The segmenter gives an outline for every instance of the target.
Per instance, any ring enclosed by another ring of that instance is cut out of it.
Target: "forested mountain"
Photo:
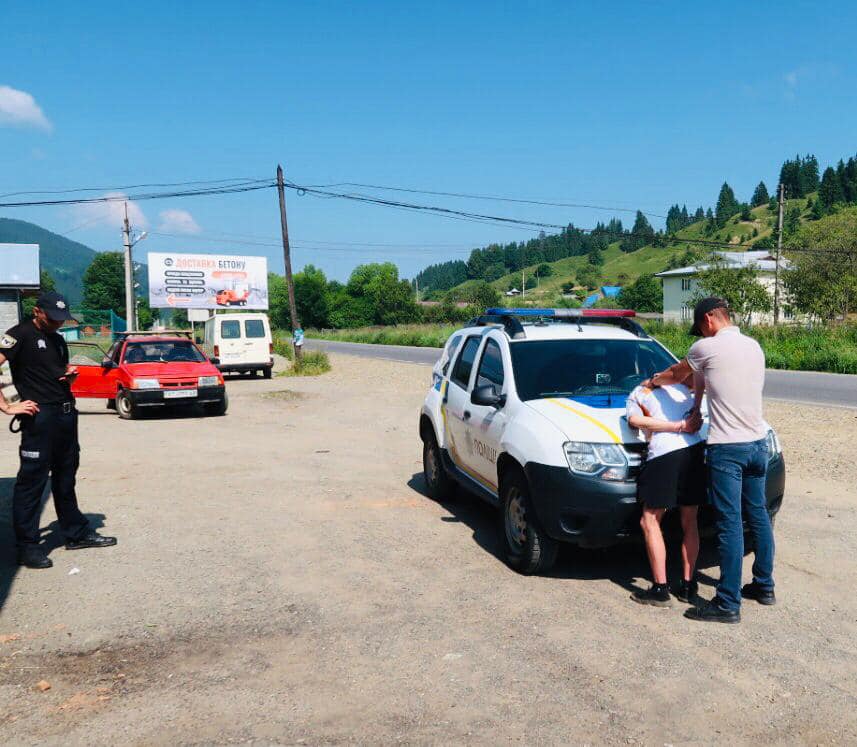
[[[32,243],[40,245],[40,264],[42,269],[47,271],[54,278],[58,290],[66,296],[72,305],[78,305],[82,299],[82,276],[96,254],[93,249],[47,230],[35,224],[15,219],[0,218],[0,243]]]
[[[431,265],[416,276],[420,291],[437,295],[469,281],[482,280],[505,286],[517,282],[507,276],[528,268],[569,258],[586,256],[595,270],[603,265],[605,250],[615,243],[623,253],[633,253],[647,247],[662,250],[663,262],[655,271],[665,269],[677,251],[685,252],[692,242],[684,246],[677,244],[676,238],[697,239],[739,244],[743,247],[768,248],[773,247],[777,202],[776,188],[771,193],[761,180],[747,201],[740,201],[728,183],[723,183],[713,208],[698,207],[692,212],[677,203],[668,209],[665,230],[656,231],[642,212],[638,211],[630,231],[616,217],[588,231],[570,224],[558,234],[542,235],[529,241],[490,245],[472,251],[467,261],[458,260]],[[819,178],[819,162],[814,155],[809,154],[784,161],[780,170],[779,181],[784,184],[787,203],[784,224],[784,236],[792,234],[803,221],[818,219],[835,211],[841,206],[857,204],[857,156],[827,167]],[[644,266],[652,265],[648,255]]]

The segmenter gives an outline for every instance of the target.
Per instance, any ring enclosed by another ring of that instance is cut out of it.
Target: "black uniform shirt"
[[[69,359],[68,348],[63,337],[57,333],[46,333],[39,330],[31,319],[23,322],[10,329],[0,337],[0,351],[9,361],[14,384],[22,400],[32,400],[40,404],[64,402],[71,400],[70,383],[60,380],[65,374]]]

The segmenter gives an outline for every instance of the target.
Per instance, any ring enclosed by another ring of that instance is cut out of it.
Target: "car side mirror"
[[[111,358],[105,357],[101,363],[101,367],[105,369],[112,369],[116,367],[115,363]]]
[[[199,345],[203,344],[203,338],[199,336],[196,336],[195,339],[195,343]]]
[[[209,359],[212,364],[216,366],[220,365],[221,360],[217,357],[212,357]]]
[[[471,403],[475,405],[494,407],[499,409],[504,406],[506,399],[505,395],[498,393],[494,385],[485,385],[474,388],[471,394]]]

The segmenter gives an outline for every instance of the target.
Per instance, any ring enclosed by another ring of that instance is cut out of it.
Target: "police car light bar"
[[[636,316],[636,311],[624,309],[618,310],[611,309],[549,308],[511,308],[495,307],[486,309],[486,315],[504,315],[524,317],[587,318],[627,318]]]

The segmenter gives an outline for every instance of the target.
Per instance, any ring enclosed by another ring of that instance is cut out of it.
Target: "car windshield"
[[[137,363],[164,362],[205,362],[205,357],[190,341],[180,340],[168,340],[155,341],[129,342],[126,347],[123,361],[130,364]]]
[[[592,406],[611,407],[623,406],[627,395],[643,380],[673,364],[675,360],[660,346],[653,341],[639,340],[563,340],[514,341],[510,346],[516,387],[519,398],[524,401],[545,398],[559,397],[570,398]]]

